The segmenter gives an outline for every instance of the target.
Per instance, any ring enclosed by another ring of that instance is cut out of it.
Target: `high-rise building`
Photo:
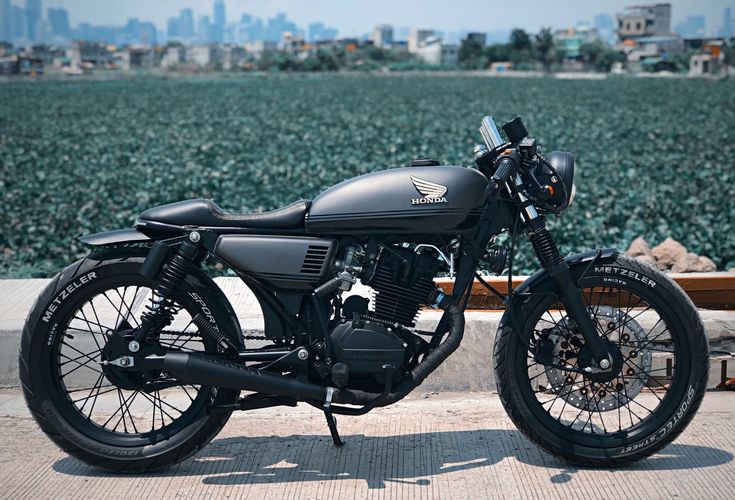
[[[265,39],[269,41],[280,42],[282,33],[289,32],[295,35],[302,33],[294,23],[288,20],[285,13],[277,13],[275,18],[269,18],[265,33]]]
[[[12,12],[10,0],[0,0],[0,41],[5,42],[9,42],[13,39],[12,32]]]
[[[615,31],[615,24],[613,19],[610,15],[604,14],[599,14],[595,16],[593,26],[597,32],[601,40],[608,42],[612,41]]]
[[[210,23],[210,19],[208,15],[203,15],[199,17],[197,28],[197,32],[198,40],[202,43],[208,43],[213,40],[212,35],[212,26]]]
[[[191,9],[187,8],[181,10],[180,13],[178,25],[179,37],[185,40],[189,40],[194,38],[194,22],[193,13]]]
[[[11,5],[11,38],[16,44],[17,41],[26,42],[28,41],[28,26],[26,10],[16,5]]]
[[[378,25],[374,27],[372,34],[371,39],[376,47],[383,48],[387,48],[391,46],[393,42],[393,27],[389,25]]]
[[[179,18],[169,18],[167,22],[167,29],[166,34],[168,39],[177,39],[179,36]]]
[[[26,30],[28,39],[32,41],[39,39],[38,27],[42,17],[42,9],[41,0],[26,0],[25,7],[27,26]]]
[[[337,30],[329,27],[320,22],[309,24],[308,29],[308,35],[307,40],[311,42],[315,42],[335,39],[337,36]]]
[[[684,37],[697,38],[705,37],[705,17],[701,15],[689,16],[676,24],[675,32]]]
[[[47,17],[50,27],[51,33],[53,37],[60,37],[66,39],[71,39],[71,31],[67,9],[61,8],[47,8]]]
[[[215,0],[214,5],[213,21],[211,30],[212,34],[212,40],[220,43],[224,41],[224,34],[226,22],[225,4],[223,0]]]
[[[139,25],[138,43],[145,46],[153,46],[157,44],[157,30],[155,25],[151,22],[141,22]]]
[[[723,18],[723,24],[720,32],[720,36],[726,38],[732,37],[735,32],[735,28],[733,26],[733,20],[731,8],[727,7],[724,11]]]

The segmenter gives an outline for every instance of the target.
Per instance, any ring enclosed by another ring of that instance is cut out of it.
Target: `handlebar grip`
[[[516,162],[508,157],[503,157],[499,162],[495,172],[492,177],[492,178],[498,185],[507,181],[514,175],[516,168]]]

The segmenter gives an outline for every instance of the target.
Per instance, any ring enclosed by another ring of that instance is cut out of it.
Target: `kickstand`
[[[344,445],[344,442],[341,438],[338,432],[336,420],[333,414],[329,411],[324,411],[324,412],[332,439],[335,446],[340,447]]]

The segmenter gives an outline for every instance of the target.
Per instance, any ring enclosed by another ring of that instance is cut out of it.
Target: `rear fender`
[[[85,245],[94,246],[112,246],[124,244],[147,243],[154,241],[153,239],[134,228],[116,230],[85,235],[76,238]]]

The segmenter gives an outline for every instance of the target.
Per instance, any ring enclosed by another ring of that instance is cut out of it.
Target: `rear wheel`
[[[676,438],[692,419],[704,395],[708,371],[708,348],[702,324],[695,307],[679,287],[667,277],[650,267],[628,258],[618,257],[613,264],[592,267],[578,283],[583,290],[586,304],[600,334],[614,347],[613,373],[604,375],[584,372],[589,363],[590,355],[580,331],[551,290],[533,290],[540,293],[519,327],[528,341],[528,347],[511,327],[509,315],[504,316],[495,345],[495,366],[499,393],[506,410],[516,426],[535,442],[553,454],[587,465],[614,465],[649,456]],[[534,354],[539,343],[546,343],[553,363],[540,364]]]
[[[146,308],[155,297],[155,284],[138,273],[144,258],[141,254],[118,251],[85,259],[67,268],[42,293],[30,314],[24,329],[20,355],[21,379],[28,406],[41,427],[58,446],[91,465],[118,471],[148,471],[168,466],[189,457],[212,439],[228,420],[230,412],[208,412],[209,407],[236,403],[238,391],[182,384],[164,372],[137,372],[108,363],[131,349],[120,333],[137,327]],[[191,319],[198,314],[206,315],[223,332],[237,332],[237,322],[221,292],[207,276],[197,272],[187,277],[173,298],[174,319],[169,325],[136,346],[137,354],[161,354],[168,351],[215,353],[218,347],[206,337],[202,337]]]

